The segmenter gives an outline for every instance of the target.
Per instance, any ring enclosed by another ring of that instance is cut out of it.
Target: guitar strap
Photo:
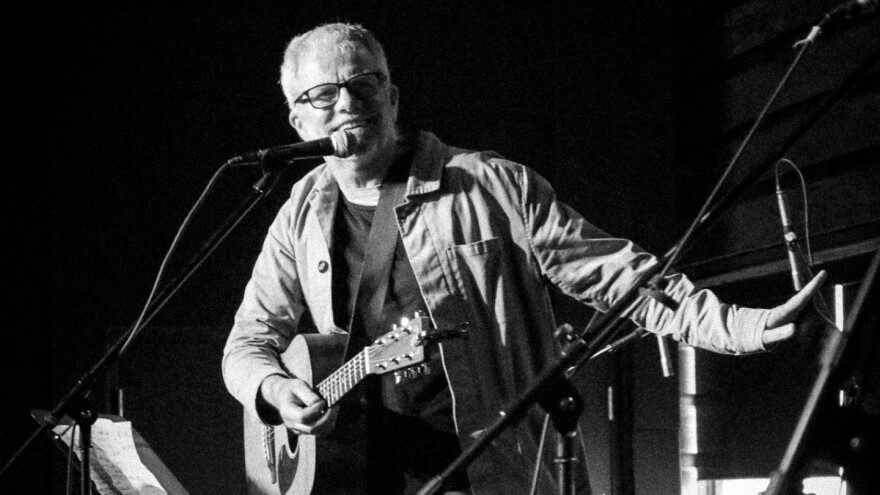
[[[349,335],[346,344],[344,363],[348,358],[353,337],[366,338],[366,329],[378,327],[381,318],[388,287],[393,256],[399,235],[396,225],[394,207],[402,203],[404,198],[411,154],[406,152],[390,168],[381,188],[379,201],[373,218],[355,296],[352,301],[349,313],[351,317],[348,325]],[[272,484],[277,482],[274,432],[274,427],[263,425],[262,432],[262,439],[265,458],[268,465]]]
[[[356,294],[352,302],[354,306],[350,310],[351,319],[348,326],[350,334],[348,347],[350,347],[352,338],[366,338],[368,329],[377,328],[380,323],[387,292],[394,252],[399,236],[395,218],[394,207],[403,202],[409,166],[408,160],[399,160],[394,164],[383,182],[377,207],[373,217]],[[346,358],[352,349],[346,348]]]

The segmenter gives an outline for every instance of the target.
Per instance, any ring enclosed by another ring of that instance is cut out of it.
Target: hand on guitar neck
[[[340,367],[345,349],[345,338],[339,335],[298,335],[281,357],[284,365],[296,379],[279,374],[267,376],[260,385],[261,400],[275,408],[283,425],[296,434],[323,435],[333,430],[338,408],[331,407],[366,376],[372,374],[379,375],[402,370],[403,376],[418,374],[418,370],[413,371],[411,367],[421,364],[425,357],[424,346],[443,339],[467,336],[466,322],[452,329],[440,330],[431,330],[428,317],[417,311],[412,318],[403,318],[400,325],[393,325],[393,330],[384,335]]]
[[[296,378],[289,378],[279,375],[271,375],[261,382],[260,393],[265,401],[277,410],[285,426],[292,431],[299,434],[323,435],[328,433],[333,429],[338,408],[327,408],[327,403],[303,380]]]

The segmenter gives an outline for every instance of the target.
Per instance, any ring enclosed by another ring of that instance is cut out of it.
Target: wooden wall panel
[[[702,286],[714,288],[726,300],[768,308],[793,294],[774,192],[771,158],[781,154],[802,168],[807,183],[812,247],[818,267],[829,270],[831,283],[846,284],[851,293],[866,269],[868,256],[880,246],[880,69],[875,62],[880,49],[880,22],[875,15],[822,34],[806,53],[723,189],[728,190],[753,170],[763,171],[759,181],[740,196],[696,241],[678,266]],[[813,23],[839,2],[764,2],[749,0],[711,7],[680,6],[676,14],[677,94],[676,151],[678,212],[682,221],[689,221],[718,178],[793,59],[792,43],[807,36]],[[802,326],[797,339],[770,353],[738,359],[697,351],[697,415],[699,454],[691,457],[702,478],[766,477],[780,460],[817,369],[816,360],[822,349],[822,326]],[[810,116],[857,70],[863,66],[868,68],[861,82],[787,150],[783,149]],[[781,168],[796,231],[804,239],[800,186],[789,166]],[[691,31],[685,27],[699,20],[705,24]],[[826,465],[815,472],[832,472]]]
[[[806,173],[810,207],[816,218],[834,218],[836,222],[818,222],[810,232],[819,236],[845,228],[860,228],[857,243],[879,238],[875,223],[880,219],[880,198],[872,189],[880,172],[880,69],[874,65],[862,81],[786,151],[785,147],[813,113],[859,67],[874,60],[880,48],[880,26],[874,19],[843,30],[826,33],[808,52],[781,95],[743,153],[724,190],[742,181],[747,174],[764,166],[763,178],[727,213],[718,218],[709,235],[700,238],[681,265],[686,271],[698,266],[698,278],[719,274],[731,267],[711,266],[710,260],[741,256],[740,268],[747,268],[751,262],[749,252],[775,245],[782,247],[781,231],[771,227],[775,212],[771,159],[783,153]],[[706,92],[694,101],[712,103],[700,106],[706,115],[699,116],[699,110],[690,110],[704,126],[679,122],[680,212],[693,212],[741,144],[744,137],[793,58],[790,41],[808,33],[810,24],[798,24],[786,17],[786,31],[776,32],[756,27],[754,33],[748,29],[748,19],[766,19],[762,14],[743,15],[744,11],[767,9],[748,1],[720,14],[723,26],[738,31],[721,36],[739,46],[702,56],[713,60],[717,67],[699,79],[691,79],[693,92]],[[782,167],[792,202],[801,195],[789,168]],[[688,109],[681,116],[689,117]]]

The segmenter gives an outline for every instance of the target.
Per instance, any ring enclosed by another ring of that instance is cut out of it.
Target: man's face
[[[340,88],[338,100],[328,108],[316,109],[304,98],[298,99],[290,113],[290,122],[304,141],[326,137],[341,129],[348,130],[358,138],[357,152],[352,158],[357,162],[368,163],[377,159],[383,153],[392,153],[397,136],[395,125],[398,108],[398,90],[386,79],[380,83],[379,90],[373,97],[359,98],[346,88]],[[379,72],[387,76],[387,70],[376,57],[363,48],[351,53],[325,55],[315,54],[306,57],[299,69],[294,84],[294,93],[299,95],[316,86],[328,83],[343,83],[361,74]]]

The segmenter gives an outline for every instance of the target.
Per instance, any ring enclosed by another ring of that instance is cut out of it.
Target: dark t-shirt
[[[436,345],[427,349],[425,372],[415,378],[398,381],[394,374],[368,377],[358,391],[366,404],[368,437],[368,457],[371,467],[369,484],[375,487],[377,493],[413,493],[449,464],[460,452],[452,418],[452,399]],[[334,318],[338,326],[347,327],[351,318],[351,313],[376,207],[359,205],[349,202],[341,193],[334,224],[332,255],[333,270]],[[398,232],[380,327],[364,329],[353,323],[349,352],[350,356],[392,329],[393,324],[420,311],[427,313],[414,273]],[[409,152],[397,160],[389,174],[408,169],[412,156]],[[450,489],[467,487],[466,479],[462,477]]]

